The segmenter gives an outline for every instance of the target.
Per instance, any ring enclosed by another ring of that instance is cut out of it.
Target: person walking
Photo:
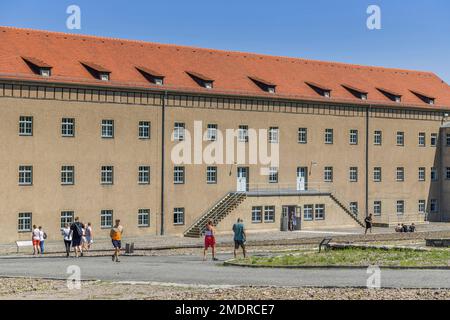
[[[93,242],[93,236],[92,227],[90,222],[89,221],[85,229],[86,248],[86,250],[90,250],[91,246],[91,245]]]
[[[240,246],[243,250],[243,255],[245,259],[246,257],[246,246],[245,248],[246,236],[243,221],[240,217],[237,221],[238,222],[233,225],[232,229],[234,233],[234,245],[235,243],[234,252],[234,258],[238,257],[237,256],[237,250],[238,250]]]
[[[372,214],[368,214],[370,215],[366,217],[365,220],[366,227],[365,228],[365,235],[366,235],[368,230],[370,230],[370,233],[372,233]]]
[[[215,243],[216,245],[215,238],[215,228],[214,228],[212,220],[208,220],[207,222],[205,234],[204,246],[203,257],[203,261],[207,260],[206,259],[206,253],[209,247],[211,247],[212,253],[212,258],[213,262],[218,260],[215,256]]]
[[[39,238],[40,253],[43,254],[44,254],[44,243],[47,238],[47,235],[43,230],[42,226],[39,226],[39,234],[40,240]]]
[[[119,257],[120,252],[121,248],[121,243],[123,231],[123,227],[124,226],[120,225],[120,221],[121,220],[117,219],[114,226],[111,230],[110,232],[110,236],[112,241],[112,244],[114,248],[114,252],[112,256],[112,261],[119,262],[120,262]]]
[[[79,254],[83,257],[83,253],[81,244],[83,233],[82,229],[82,225],[79,221],[79,217],[76,217],[70,228],[72,232],[72,246],[74,249],[75,253],[75,257],[78,258]]]
[[[72,231],[67,223],[63,226],[65,227],[61,229],[61,233],[63,237],[65,246],[66,253],[66,257],[69,257],[70,255],[70,249],[72,241]]]
[[[40,231],[35,224],[34,226],[33,224],[32,238],[33,250],[33,255],[36,255],[40,253]]]

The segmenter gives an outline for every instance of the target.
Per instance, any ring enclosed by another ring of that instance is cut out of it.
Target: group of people
[[[396,232],[404,233],[408,233],[408,232],[412,233],[415,232],[416,228],[414,223],[410,224],[409,226],[405,224],[398,224],[395,229]]]
[[[33,255],[42,254],[44,254],[44,245],[46,238],[47,240],[47,235],[43,230],[42,226],[37,227],[36,225],[33,225],[32,235]]]
[[[237,258],[237,250],[241,247],[243,251],[244,258],[246,258],[246,245],[245,247],[246,240],[246,236],[244,224],[242,219],[238,218],[236,223],[233,225],[232,230],[234,235],[233,240],[234,238],[234,257]],[[215,235],[216,231],[212,220],[208,220],[206,226],[206,230],[204,234],[204,244],[203,259],[205,262],[207,252],[210,247],[211,249],[213,262],[218,260],[215,255],[215,251],[216,245]]]
[[[75,252],[75,257],[83,256],[83,251],[89,251],[93,243],[93,233],[92,226],[90,222],[86,224],[80,222],[77,216],[74,221],[70,226],[66,223],[62,229],[61,228],[61,233],[63,237],[67,257],[71,256],[70,255],[71,248],[72,246]]]

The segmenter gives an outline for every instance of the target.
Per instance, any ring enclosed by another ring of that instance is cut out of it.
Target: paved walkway
[[[427,225],[422,225],[417,227],[418,234],[396,234],[392,228],[373,228],[373,235],[364,236],[364,231],[361,227],[342,229],[334,229],[306,230],[294,232],[249,232],[248,237],[248,245],[261,244],[294,243],[298,240],[301,241],[317,243],[324,237],[330,236],[343,241],[348,239],[350,241],[374,240],[378,239],[383,240],[384,237],[390,237],[395,236],[400,239],[407,239],[419,236],[424,237],[421,233],[438,232],[447,232],[450,238],[450,223],[432,223]],[[123,243],[135,242],[135,249],[156,249],[194,247],[201,247],[203,244],[203,238],[189,238],[178,236],[145,236],[138,238],[129,238],[125,237]],[[62,241],[46,241],[46,253],[64,252],[64,245]],[[109,239],[96,239],[92,250],[111,250],[111,244]],[[0,245],[0,255],[13,254],[15,255],[17,250],[15,244],[7,244],[5,245]],[[232,245],[232,238],[231,234],[222,234],[217,236],[217,241],[218,245]],[[28,255],[33,249],[30,247],[20,249],[22,255]]]
[[[79,265],[82,279],[89,280],[100,280],[118,282],[152,282],[189,285],[228,286],[278,286],[299,287],[303,286],[326,287],[366,287],[369,275],[366,269],[312,269],[308,270],[294,269],[260,269],[223,266],[220,262],[203,262],[200,256],[183,256],[168,256],[140,257],[136,256],[122,257],[122,263],[113,263],[110,257],[61,258],[43,259],[37,258],[1,259],[0,276],[19,276],[60,279],[67,279],[68,275],[67,270],[68,266]],[[450,272],[446,270],[383,270],[381,272],[381,286],[388,288],[450,288]],[[222,260],[232,257],[228,254],[222,254],[218,256]]]

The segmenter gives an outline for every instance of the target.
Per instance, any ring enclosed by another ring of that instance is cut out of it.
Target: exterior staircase
[[[227,194],[212,207],[208,210],[192,225],[183,233],[185,237],[197,238],[201,237],[203,233],[206,229],[206,224],[208,220],[212,220],[214,225],[216,225],[231,212],[241,203],[245,200],[246,196],[246,192],[231,192]]]
[[[358,215],[354,213],[341,202],[332,194],[330,194],[330,198],[340,207],[355,221],[360,225],[360,226],[365,227],[365,223],[361,221],[358,217]]]

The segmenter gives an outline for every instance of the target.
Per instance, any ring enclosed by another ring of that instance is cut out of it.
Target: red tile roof
[[[5,27],[0,27],[0,79],[31,80],[35,81],[88,84],[103,86],[143,88],[156,88],[141,75],[136,66],[153,66],[166,77],[164,87],[170,90],[253,96],[263,96],[318,101],[387,105],[417,106],[425,108],[450,107],[450,87],[434,73],[374,67],[282,57],[207,49],[107,38]],[[33,57],[52,66],[52,77],[46,78],[35,75],[26,64],[22,57]],[[79,61],[88,61],[110,72],[112,81],[102,81],[94,79]],[[198,86],[185,71],[195,69],[195,73],[208,75],[207,79],[214,79],[214,89],[207,90]],[[256,74],[266,81],[277,85],[277,93],[269,95],[253,84],[249,77]],[[312,90],[307,83],[319,83],[333,91],[332,99],[322,97]],[[362,101],[342,86],[346,84],[368,93],[368,100]],[[376,88],[385,88],[402,96],[402,103],[393,102]],[[419,92],[426,97],[435,97],[435,106],[430,106],[412,92]]]
[[[43,61],[33,57],[26,57],[22,56],[22,59],[34,65],[39,68],[52,68],[52,66],[44,62]]]

